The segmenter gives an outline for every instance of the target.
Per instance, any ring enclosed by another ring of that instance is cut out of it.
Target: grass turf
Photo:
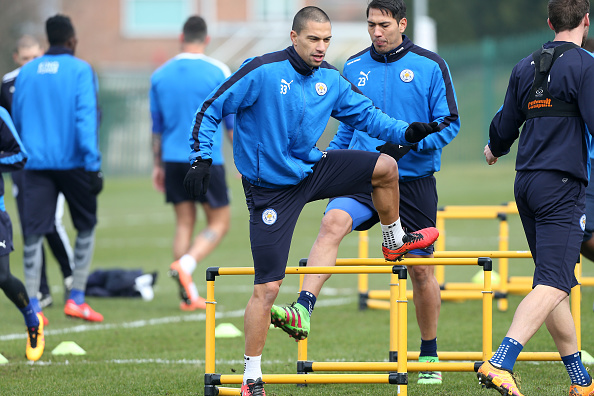
[[[87,395],[203,395],[204,354],[204,312],[184,313],[178,309],[177,287],[166,275],[170,261],[174,219],[171,207],[165,205],[161,196],[152,190],[149,178],[108,178],[99,203],[99,222],[93,268],[141,268],[147,272],[159,271],[154,301],[145,302],[140,299],[87,298],[92,307],[106,316],[100,325],[65,318],[61,303],[63,297],[58,267],[49,253],[48,269],[55,305],[43,311],[51,322],[46,329],[46,352],[39,362],[29,365],[24,356],[25,342],[22,316],[6,298],[0,300],[2,323],[0,330],[0,351],[10,362],[0,366],[0,394]],[[358,311],[357,276],[336,274],[326,283],[313,316],[308,358],[315,361],[385,361],[388,357],[388,316],[386,311],[372,310]],[[440,205],[471,204],[499,204],[513,199],[513,160],[505,159],[494,167],[451,164],[437,175]],[[203,270],[207,266],[251,266],[246,208],[239,180],[231,176],[229,180],[232,196],[232,229],[217,250],[200,265],[194,277],[202,294],[205,290]],[[438,336],[439,349],[445,351],[479,351],[481,343],[481,301],[445,302],[442,306]],[[447,250],[495,250],[498,240],[496,220],[447,220]],[[522,388],[526,395],[561,395],[568,393],[569,381],[562,363],[542,363],[518,362],[515,368],[523,377]],[[243,330],[242,310],[250,296],[252,280],[249,276],[218,277],[216,287],[217,313],[225,314],[216,323],[231,323]],[[294,385],[267,385],[267,395],[372,395],[397,394],[394,385],[342,385],[326,384],[301,388]],[[263,373],[296,373],[297,345],[280,330],[270,330],[263,358]],[[479,388],[474,373],[443,373],[444,383],[440,387],[416,385],[416,373],[409,373],[409,395],[488,395],[496,392]],[[317,234],[325,202],[315,202],[306,207],[296,228],[288,265],[297,265],[299,258],[306,257]],[[243,338],[216,339],[217,372],[221,374],[242,374]],[[594,353],[592,304],[594,288],[584,288],[582,307],[582,349]],[[505,334],[521,296],[511,296],[508,312],[493,311],[494,349]],[[22,243],[13,199],[7,197],[7,208],[13,219],[16,250],[11,256],[13,274],[22,279]],[[527,246],[517,216],[510,216],[510,250],[525,250]],[[554,351],[554,343],[543,327],[526,347],[525,351]],[[83,356],[57,356],[50,353],[61,341],[74,341],[88,352]],[[288,303],[296,299],[298,288],[297,276],[287,276],[277,302]],[[408,310],[409,350],[418,350],[420,338],[411,301]],[[472,267],[447,267],[447,281],[468,281],[479,269]],[[339,257],[356,257],[358,236],[350,235],[343,241]],[[510,275],[531,275],[531,260],[510,260]],[[379,258],[379,233],[374,229],[370,233],[370,256]],[[386,289],[388,281],[386,276],[370,276],[370,289]],[[586,261],[584,275],[594,276],[593,264]],[[75,236],[69,221],[65,219],[69,235]]]

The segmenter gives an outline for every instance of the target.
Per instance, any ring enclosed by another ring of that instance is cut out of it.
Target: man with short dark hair
[[[55,226],[53,231],[45,236],[49,246],[60,267],[63,277],[65,294],[69,292],[72,282],[72,250],[68,236],[62,222],[64,210],[64,195],[60,193],[57,201],[55,217]],[[21,68],[25,64],[43,54],[40,44],[33,36],[25,35],[18,39],[12,60],[20,67],[3,76],[0,91],[0,106],[5,107],[10,114],[11,109],[15,83]],[[42,246],[42,266],[39,292],[36,296],[42,309],[53,304],[53,299],[51,295],[46,273],[45,250]],[[11,172],[13,183],[13,192],[19,212],[19,218],[23,218],[23,170]]]
[[[493,357],[481,366],[477,374],[480,384],[498,390],[501,394],[522,396],[513,374],[513,367],[523,347],[544,323],[553,339],[571,380],[569,395],[594,395],[594,384],[590,375],[584,367],[578,349],[576,332],[569,304],[570,289],[578,284],[573,271],[579,256],[586,219],[585,210],[585,191],[589,176],[589,152],[591,141],[588,131],[594,131],[594,59],[591,54],[580,48],[587,36],[590,24],[589,16],[590,0],[549,0],[548,5],[548,25],[555,33],[555,39],[518,63],[513,69],[503,106],[494,117],[489,130],[490,142],[483,148],[488,165],[496,164],[498,158],[508,153],[513,142],[520,136],[516,161],[515,197],[520,217],[535,264],[533,289],[519,304],[508,332]],[[518,128],[524,124],[521,136]]]
[[[97,194],[102,190],[101,157],[98,145],[98,117],[96,76],[90,65],[74,56],[77,43],[74,28],[69,18],[63,15],[56,15],[46,20],[46,31],[50,47],[44,55],[23,66],[16,83],[13,101],[13,114],[16,127],[29,154],[29,159],[25,167],[24,190],[23,230],[25,247],[24,261],[27,292],[34,297],[39,287],[42,236],[52,231],[58,194],[62,192],[69,207],[74,226],[77,231],[74,253],[73,284],[64,308],[65,315],[91,321],[103,321],[103,316],[91,309],[85,301],[85,290],[94,248],[94,232],[97,221]],[[37,312],[42,312],[37,300],[32,296],[31,300]]]
[[[373,45],[348,58],[342,74],[357,87],[388,115],[409,122],[417,120],[439,123],[439,131],[411,147],[394,145],[370,136],[365,132],[356,130],[343,122],[328,149],[347,149],[378,151],[392,155],[399,163],[400,214],[403,226],[412,230],[435,226],[438,200],[434,173],[440,170],[441,151],[458,133],[460,126],[455,93],[447,64],[440,56],[413,44],[404,33],[407,26],[406,5],[402,0],[372,0],[366,11],[368,31]],[[379,221],[370,194],[354,194],[331,199],[328,205],[317,237],[308,258],[308,266],[331,266],[335,264],[340,244],[344,237],[354,230],[367,230]],[[434,266],[408,266],[413,288],[414,304],[421,335],[420,362],[438,362],[437,345],[437,326],[441,304],[440,287],[434,275]],[[304,279],[303,286],[296,303],[286,307],[272,306],[272,323],[296,338],[305,338],[309,332],[310,317],[321,288],[331,274],[307,274]],[[440,384],[442,380],[440,371],[419,372],[418,384]],[[406,257],[433,258],[433,246],[408,252]],[[300,321],[289,320],[294,316],[299,317]]]
[[[235,164],[242,175],[245,196],[250,215],[250,239],[255,271],[254,290],[244,314],[245,346],[242,396],[264,395],[260,361],[271,319],[270,312],[284,277],[292,235],[301,210],[307,202],[354,193],[371,193],[382,224],[383,236],[382,252],[387,260],[396,261],[410,250],[427,247],[436,240],[438,233],[434,227],[406,234],[400,225],[399,211],[398,170],[396,162],[392,157],[375,152],[348,150],[321,151],[315,146],[331,116],[372,136],[401,145],[412,145],[438,130],[437,123],[405,122],[391,118],[380,110],[332,66],[323,61],[331,39],[331,24],[326,12],[309,5],[295,15],[290,36],[292,45],[285,49],[248,60],[205,101],[196,113],[191,140],[191,166],[183,183],[192,197],[203,194],[208,186],[212,139],[223,117],[236,113],[233,145]]]
[[[218,129],[213,142],[213,173],[207,193],[193,200],[183,188],[183,180],[189,168],[187,147],[188,139],[188,122],[201,104],[214,89],[230,75],[230,70],[225,64],[205,55],[204,51],[210,40],[205,20],[199,16],[191,16],[184,24],[181,39],[182,52],[166,63],[153,73],[151,80],[150,101],[153,124],[152,128],[154,165],[153,170],[153,185],[159,192],[165,192],[166,201],[173,204],[176,217],[176,229],[173,244],[174,261],[170,266],[170,274],[178,282],[181,296],[180,309],[186,311],[192,311],[206,308],[205,299],[199,296],[198,290],[192,278],[192,274],[200,261],[206,258],[218,245],[230,227],[230,209],[225,178],[224,158],[222,152],[222,128]],[[200,203],[205,213],[207,227],[193,238],[197,217],[196,201]],[[232,116],[225,119],[228,136],[232,141],[233,125]]]

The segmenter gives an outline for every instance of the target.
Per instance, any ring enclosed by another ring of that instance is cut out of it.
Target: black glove
[[[386,142],[385,144],[375,147],[379,152],[386,154],[392,157],[398,162],[403,156],[411,150],[412,146],[403,146]]]
[[[416,143],[420,141],[430,134],[439,131],[438,122],[432,122],[428,124],[420,122],[413,122],[408,127],[405,132],[405,138],[408,142],[412,143]]]
[[[196,199],[200,196],[206,194],[210,178],[210,167],[213,159],[202,160],[204,159],[198,159],[193,162],[184,179],[184,185],[185,189],[192,199]]]
[[[101,171],[97,171],[86,171],[89,176],[89,188],[90,192],[94,195],[97,195],[102,191],[103,187],[103,175]]]

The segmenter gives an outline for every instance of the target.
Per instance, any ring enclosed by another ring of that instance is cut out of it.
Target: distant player
[[[488,165],[494,165],[499,157],[508,154],[513,143],[519,137],[514,188],[515,199],[527,240],[535,265],[532,290],[520,303],[505,337],[493,357],[482,364],[477,373],[480,383],[505,395],[522,396],[512,371],[516,361],[523,348],[541,326],[545,324],[554,341],[571,380],[568,394],[594,396],[594,382],[582,362],[578,348],[576,331],[569,304],[569,292],[578,284],[574,272],[579,256],[586,219],[585,192],[589,177],[589,152],[594,121],[594,57],[580,47],[586,39],[590,24],[589,16],[590,0],[549,0],[548,5],[548,25],[555,33],[554,40],[543,44],[541,48],[520,61],[512,71],[503,106],[496,114],[490,126],[489,135],[490,140],[483,150]]]
[[[73,26],[68,16],[56,15],[46,20],[46,31],[50,47],[45,54],[23,66],[16,83],[13,101],[13,119],[29,155],[25,169],[24,186],[24,212],[23,229],[25,245],[24,262],[27,292],[33,296],[39,288],[41,265],[41,248],[43,236],[54,230],[56,205],[59,193],[63,193],[68,204],[73,224],[77,232],[74,253],[73,284],[64,308],[64,313],[68,316],[96,322],[103,320],[103,316],[92,309],[85,301],[85,289],[93,254],[97,219],[97,196],[103,187],[103,177],[100,170],[101,156],[98,145],[98,123],[97,78],[90,65],[74,56],[77,40]],[[36,311],[42,312],[37,298],[31,296],[31,301]]]
[[[181,300],[180,309],[187,311],[206,308],[204,297],[200,297],[192,276],[197,264],[208,256],[218,245],[230,227],[230,210],[222,149],[222,127],[215,134],[212,147],[213,157],[212,175],[207,193],[193,200],[184,189],[183,180],[190,166],[188,145],[191,120],[201,104],[213,90],[231,74],[227,65],[205,55],[204,51],[210,40],[205,20],[199,16],[192,16],[184,24],[181,39],[181,53],[156,70],[151,79],[150,101],[152,120],[154,165],[153,172],[153,184],[158,191],[165,192],[166,201],[173,204],[176,217],[176,230],[173,245],[174,262],[170,265],[170,273],[179,283]],[[206,228],[193,237],[197,216],[196,203],[200,203],[206,215]],[[229,139],[233,137],[233,116],[224,119]]]
[[[45,236],[52,252],[60,266],[64,281],[65,293],[68,293],[72,285],[72,265],[73,255],[68,236],[62,222],[64,210],[64,196],[60,193],[57,201],[55,219],[55,230]],[[0,105],[6,108],[10,114],[11,110],[14,87],[21,67],[28,62],[42,55],[43,53],[39,43],[33,36],[25,35],[18,40],[13,56],[13,60],[19,67],[3,76],[0,91]],[[39,304],[42,309],[52,305],[53,301],[47,279],[46,270],[45,249],[42,249],[42,265],[40,287],[39,292],[36,296],[39,300]],[[19,212],[19,218],[23,219],[23,176],[24,172],[16,171],[11,174],[13,182],[13,191]]]
[[[40,359],[44,351],[45,342],[43,330],[44,326],[42,316],[37,314],[30,301],[23,283],[10,273],[9,253],[13,251],[12,230],[12,224],[4,205],[4,181],[0,173],[0,287],[8,297],[22,313],[28,330],[26,352],[27,359],[36,361]],[[11,119],[6,109],[0,106],[0,172],[11,172],[22,168],[26,162],[27,157]]]

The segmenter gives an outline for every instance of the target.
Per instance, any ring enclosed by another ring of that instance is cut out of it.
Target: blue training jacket
[[[508,153],[514,141],[519,137],[519,141],[516,165],[516,171],[551,170],[564,172],[587,183],[589,178],[589,154],[591,138],[586,133],[594,130],[594,58],[592,54],[580,48],[565,51],[555,62],[550,69],[548,88],[551,96],[569,103],[577,103],[582,117],[539,117],[526,120],[522,107],[527,100],[534,78],[535,69],[531,55],[520,61],[512,71],[503,106],[499,110],[492,121],[489,132],[489,146],[494,156],[499,157]],[[563,41],[546,42],[542,47],[550,48],[567,43]],[[524,124],[521,136],[518,128]]]
[[[23,146],[8,112],[5,108],[0,107],[0,172],[7,172],[18,170],[23,168],[27,160],[27,153]],[[0,174],[0,210],[5,212],[4,195],[4,182],[1,173]]]
[[[212,91],[220,85],[231,74],[229,69],[225,64],[203,54],[181,53],[167,62],[153,73],[151,78],[150,101],[151,114],[153,123],[152,133],[161,134],[162,162],[187,162],[189,157],[187,142],[193,117],[199,107]],[[222,151],[222,131],[220,127],[214,137],[212,154],[213,164],[221,166],[224,162]],[[225,119],[228,129],[233,129],[232,115],[231,120]]]
[[[456,96],[447,64],[439,55],[415,45],[403,34],[403,43],[387,54],[378,54],[372,45],[349,58],[344,67],[343,74],[379,107],[390,116],[410,123],[416,121],[429,123],[434,121],[439,124],[440,131],[430,135],[417,144],[415,149],[408,152],[398,163],[400,180],[405,181],[426,177],[440,170],[442,148],[448,144],[457,134],[460,128]],[[385,142],[341,122],[335,137],[327,149],[342,149],[347,148],[360,150],[373,151]]]
[[[25,168],[33,170],[62,170],[83,168],[87,171],[99,171],[101,164],[101,157],[98,141],[98,122],[97,83],[95,73],[88,63],[73,56],[72,52],[64,47],[52,46],[44,55],[29,62],[23,66],[16,81],[12,107],[13,120],[30,157]]]
[[[365,96],[332,66],[324,61],[319,68],[311,69],[291,46],[284,50],[249,59],[206,100],[196,114],[190,143],[192,150],[191,159],[210,159],[212,154],[212,138],[222,118],[229,114],[236,114],[233,147],[235,163],[239,172],[252,184],[269,188],[281,188],[297,184],[312,172],[313,165],[321,159],[323,154],[316,146],[331,116],[353,127],[367,132],[372,135],[397,144],[410,145],[403,136],[408,124],[391,118],[375,107],[370,99]]]

